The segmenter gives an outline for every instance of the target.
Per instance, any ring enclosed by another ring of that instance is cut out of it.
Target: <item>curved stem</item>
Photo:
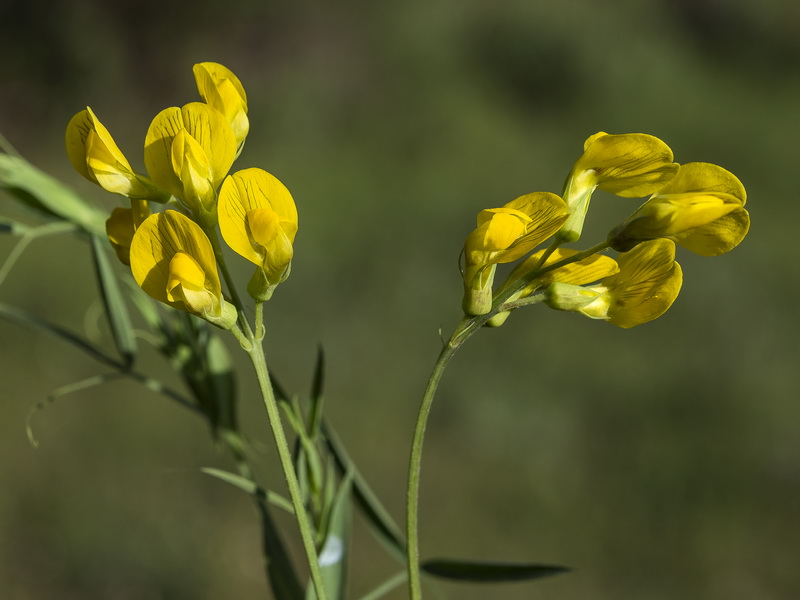
[[[458,349],[479,327],[479,319],[464,319],[442,350],[432,372],[420,405],[413,436],[408,475],[406,513],[407,541],[407,565],[410,596],[411,600],[420,600],[422,596],[419,564],[418,515],[419,492],[422,450],[427,421],[437,388],[447,364]]]
[[[534,279],[545,273],[590,256],[608,248],[608,242],[604,241],[584,251],[545,267],[540,266],[498,294],[493,300],[491,309],[487,314],[462,320],[441,352],[430,377],[421,402],[414,431],[409,466],[406,505],[407,547],[407,565],[409,590],[411,600],[421,600],[422,596],[419,562],[418,519],[418,510],[422,449],[427,422],[435,394],[445,368],[459,347],[496,314],[501,311],[539,302],[543,299],[543,295],[536,294],[527,299],[519,300],[514,303],[505,304],[511,297]],[[551,254],[559,244],[555,243],[548,250]]]
[[[317,600],[326,600],[326,594],[319,565],[313,532],[305,507],[286,438],[277,404],[270,380],[262,345],[255,340],[248,353],[254,366],[270,424],[294,510],[307,560],[312,581],[316,591]]]

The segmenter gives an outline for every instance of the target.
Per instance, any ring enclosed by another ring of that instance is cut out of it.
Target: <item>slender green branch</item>
[[[270,424],[289,492],[307,559],[313,584],[315,588],[318,600],[327,600],[314,540],[314,536],[308,516],[304,506],[301,492],[275,397],[270,380],[262,345],[254,342],[248,353],[254,366]]]
[[[262,341],[265,335],[265,329],[263,319],[263,306],[264,302],[255,301],[255,337],[256,341]]]
[[[432,372],[421,402],[414,431],[409,465],[406,508],[407,560],[408,582],[411,600],[421,600],[422,596],[419,563],[418,516],[419,493],[422,450],[427,421],[436,391],[446,366],[459,347],[465,342],[498,312],[541,301],[543,297],[538,294],[526,299],[505,303],[514,295],[535,279],[546,273],[600,252],[608,248],[608,242],[604,241],[584,251],[545,267],[540,266],[502,291],[493,299],[492,308],[487,314],[462,320],[441,352]],[[548,250],[551,254],[559,244],[555,243]]]
[[[406,520],[407,552],[407,565],[410,596],[412,600],[422,599],[419,560],[418,521],[418,508],[422,450],[427,421],[436,391],[444,371],[451,358],[462,344],[479,329],[476,319],[464,319],[441,351],[429,380],[420,405],[412,442],[407,489]]]

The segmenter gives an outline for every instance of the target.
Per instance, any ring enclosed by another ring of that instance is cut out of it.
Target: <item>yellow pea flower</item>
[[[236,308],[223,299],[212,245],[200,226],[184,215],[174,210],[168,210],[150,216],[137,229],[130,245],[130,263],[133,276],[138,284],[148,295],[165,304],[198,316],[223,329],[231,329],[237,318]]]
[[[247,115],[248,110],[246,93],[239,79],[228,69],[220,64],[212,62],[202,62],[194,65],[193,72],[197,86],[200,95],[207,104],[224,115],[229,122],[234,133],[237,145],[237,154],[240,153],[246,137],[249,131],[249,121]]]
[[[695,253],[705,256],[715,256],[730,251],[742,241],[749,230],[750,220],[748,211],[744,209],[747,195],[742,184],[733,174],[716,165],[705,163],[687,163],[681,167],[676,177],[655,194],[630,217],[609,234],[609,241],[614,249],[627,251],[641,241],[663,237],[671,239]]]
[[[673,162],[673,153],[665,143],[654,136],[638,133],[614,135],[600,132],[588,138],[584,144],[584,153],[576,162],[565,183],[564,199],[570,210],[570,216],[558,236],[563,243],[579,240],[591,196],[596,188],[627,198],[647,196],[659,190],[677,174],[679,165]]]
[[[236,139],[230,125],[223,115],[206,104],[194,101],[182,107],[170,107],[160,112],[151,123],[145,139],[145,165],[150,176],[161,186],[179,199],[198,219],[204,226],[210,227],[216,223],[216,190],[229,171],[236,156]]]
[[[478,214],[477,227],[466,238],[464,249],[464,292],[463,307],[466,314],[475,316],[488,313],[491,308],[493,280],[497,264],[512,262],[522,257],[557,231],[567,218],[567,207],[561,198],[554,194],[546,192],[535,192],[516,199],[499,208],[485,210]]]
[[[632,250],[621,254],[618,259],[619,272],[603,279],[598,285],[582,287],[556,281],[547,288],[545,301],[551,308],[578,312],[592,318],[605,320],[622,328],[629,328],[653,320],[666,312],[678,295],[682,282],[682,272],[678,263],[674,261],[675,245],[671,240],[659,239],[641,243]]]
[[[507,302],[527,297],[537,290],[556,282],[579,286],[595,282],[620,272],[616,261],[611,257],[598,253],[544,273],[534,279],[526,286],[508,298]],[[514,268],[500,288],[498,294],[507,289],[516,282],[535,270],[543,269],[578,254],[579,250],[558,248],[549,256],[541,266],[539,264],[546,250],[538,251]],[[486,324],[493,327],[501,326],[510,314],[510,310],[496,313]]]
[[[248,286],[248,292],[256,301],[263,302],[270,298],[276,286],[288,277],[293,255],[293,244],[298,227],[298,216],[295,204],[289,191],[278,179],[261,169],[251,168],[236,172],[224,180],[219,197],[219,224],[222,235],[228,245],[237,253],[258,266]]]
[[[132,199],[166,202],[170,196],[146,176],[135,172],[109,132],[89,107],[73,116],[67,127],[65,139],[67,152],[69,159],[78,173],[109,192],[123,195]]]

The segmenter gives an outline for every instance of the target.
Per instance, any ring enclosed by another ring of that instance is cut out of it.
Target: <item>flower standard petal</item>
[[[227,174],[236,156],[236,141],[231,127],[222,114],[202,102],[187,103],[183,108],[171,107],[160,112],[153,120],[148,130],[145,141],[145,165],[151,177],[163,187],[182,200],[186,194],[185,183],[181,178],[183,172],[176,172],[173,144],[180,130],[185,130],[185,134],[191,137],[204,152],[210,169],[210,182],[213,189],[217,188]],[[180,147],[186,148],[181,142]]]

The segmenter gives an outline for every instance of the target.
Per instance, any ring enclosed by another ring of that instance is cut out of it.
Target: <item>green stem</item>
[[[406,512],[407,540],[407,565],[410,596],[411,600],[420,600],[422,596],[419,564],[418,515],[419,492],[422,450],[427,421],[439,382],[448,363],[460,346],[479,328],[477,319],[464,319],[441,351],[429,380],[421,402],[413,436],[408,475]]]
[[[262,345],[254,342],[248,352],[255,370],[273,434],[300,532],[310,571],[311,578],[316,591],[317,600],[326,600],[326,596],[314,541],[314,536],[307,513],[304,506],[302,496],[275,397],[270,380]]]
[[[608,242],[604,241],[586,250],[547,266],[536,269],[501,292],[494,298],[491,309],[487,314],[462,320],[441,352],[429,380],[421,402],[413,436],[408,475],[406,512],[407,540],[407,565],[409,590],[411,600],[421,600],[422,596],[419,563],[418,520],[418,509],[422,450],[427,421],[439,382],[448,363],[460,346],[464,343],[498,312],[516,307],[541,301],[543,296],[537,294],[528,299],[519,300],[504,307],[507,300],[533,280],[545,273],[590,256],[608,248]],[[558,245],[554,244],[548,250],[552,253]]]

